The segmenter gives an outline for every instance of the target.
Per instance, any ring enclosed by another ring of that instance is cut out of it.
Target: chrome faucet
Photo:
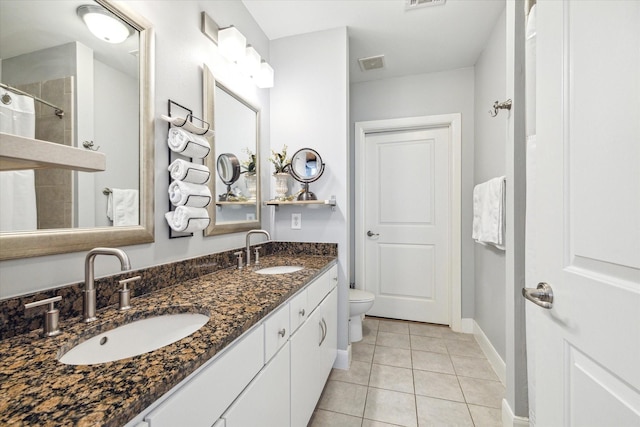
[[[247,232],[246,237],[246,266],[249,267],[250,265],[251,260],[250,237],[252,234],[262,234],[266,236],[267,240],[268,240],[272,239],[268,231],[260,229],[254,229],[256,230],[251,230]]]
[[[110,255],[115,256],[121,261],[121,270],[123,271],[132,269],[128,255],[123,250],[114,248],[103,248],[99,247],[91,250],[87,253],[85,260],[85,286],[83,292],[83,318],[84,322],[90,322],[96,320],[96,293],[94,281],[94,260],[97,255]]]

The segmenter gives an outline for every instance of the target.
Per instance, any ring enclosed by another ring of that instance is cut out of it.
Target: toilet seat
[[[352,302],[369,302],[374,300],[375,296],[373,293],[357,289],[349,289],[349,301]]]

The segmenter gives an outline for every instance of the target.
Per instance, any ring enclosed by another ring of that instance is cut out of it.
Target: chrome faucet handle
[[[59,310],[55,308],[54,303],[62,300],[62,298],[59,294],[58,296],[34,302],[28,303],[24,305],[25,310],[31,308],[49,304],[49,309],[44,313],[44,318],[43,335],[49,337],[55,336],[60,334],[61,332],[58,325],[59,319]]]
[[[130,301],[130,289],[127,288],[127,285],[132,282],[140,280],[142,276],[135,276],[130,278],[121,280],[120,279],[119,284],[123,286],[123,288],[119,290],[119,311],[123,311],[127,310],[131,308]]]
[[[255,257],[254,265],[258,265],[260,264],[259,259],[260,252],[258,251],[263,247],[259,246],[254,248],[254,259]]]
[[[243,262],[242,257],[243,253],[242,251],[238,251],[239,252],[235,252],[233,255],[237,256],[237,269],[240,270],[243,268]]]

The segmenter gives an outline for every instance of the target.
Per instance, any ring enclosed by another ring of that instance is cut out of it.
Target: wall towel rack
[[[18,94],[27,96],[33,98],[34,100],[46,105],[54,109],[55,109],[55,113],[61,120],[65,114],[63,110],[57,106],[51,103],[33,95],[10,86],[0,82],[0,87]],[[7,105],[11,103],[11,97],[8,93],[4,93],[1,98],[3,103]]]

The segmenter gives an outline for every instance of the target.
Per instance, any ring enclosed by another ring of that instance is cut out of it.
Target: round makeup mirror
[[[223,153],[218,157],[216,166],[218,174],[222,182],[227,186],[227,190],[225,194],[219,195],[219,201],[227,201],[231,197],[236,197],[231,190],[231,186],[240,178],[240,164],[238,159],[234,154],[228,153]]]
[[[297,151],[293,156],[289,167],[289,171],[292,177],[298,181],[304,184],[304,188],[298,196],[298,200],[317,200],[315,194],[309,191],[309,183],[315,181],[320,178],[324,170],[325,165],[317,151],[309,148],[304,148]]]

